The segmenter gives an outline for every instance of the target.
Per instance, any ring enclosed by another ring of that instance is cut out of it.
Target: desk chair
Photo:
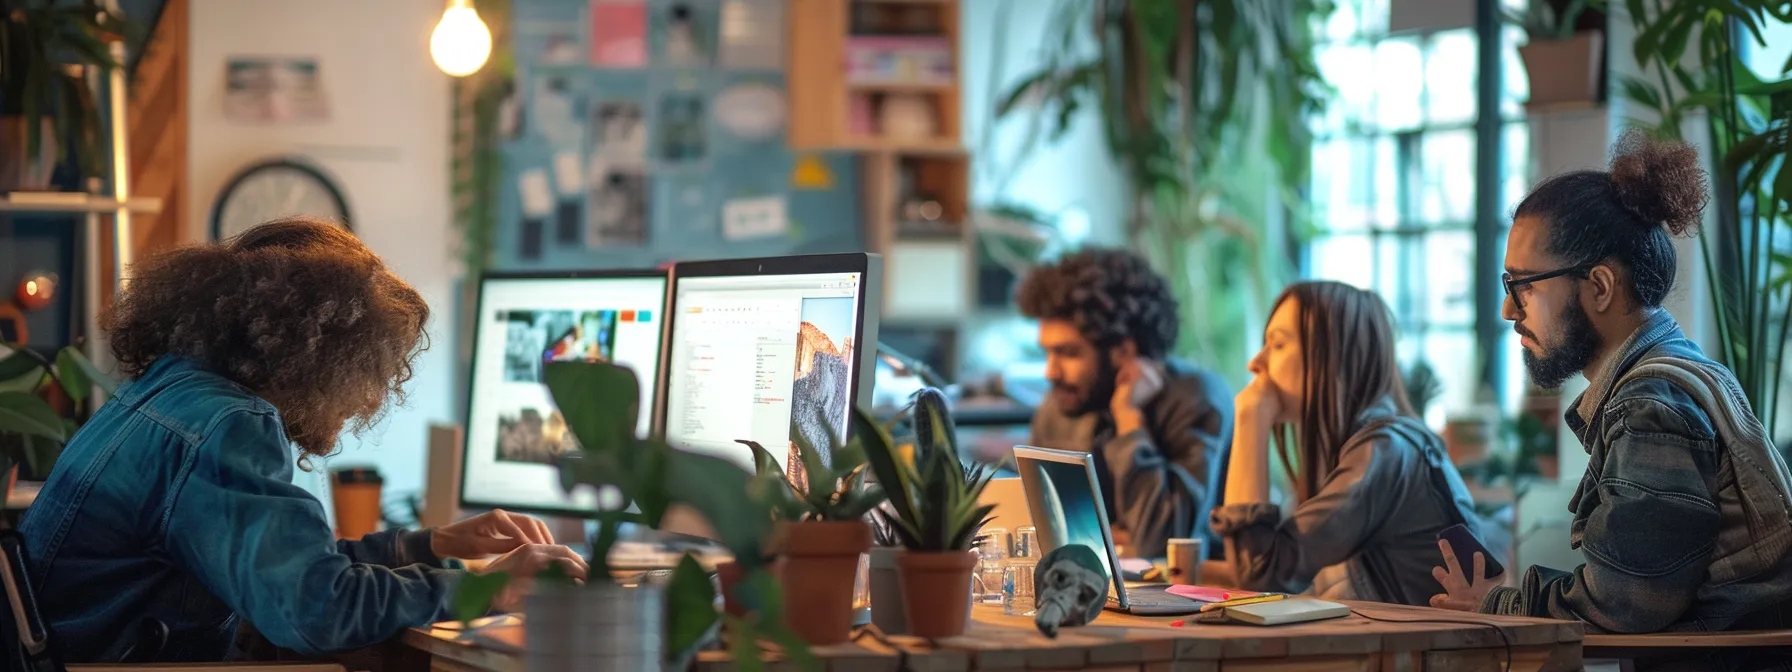
[[[0,668],[32,672],[200,672],[345,672],[341,665],[277,663],[273,664],[211,665],[145,664],[160,653],[167,641],[169,633],[166,625],[153,619],[145,621],[134,638],[134,642],[122,655],[123,664],[65,666],[53,632],[42,617],[26,565],[26,556],[22,535],[11,529],[0,529],[0,585],[4,590],[6,609],[0,609]]]

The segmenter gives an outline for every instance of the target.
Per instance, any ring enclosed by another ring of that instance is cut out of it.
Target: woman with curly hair
[[[1275,303],[1261,350],[1248,364],[1254,379],[1237,397],[1235,429],[1224,503],[1212,513],[1212,528],[1224,538],[1235,584],[1246,589],[1288,592],[1310,592],[1321,597],[1425,605],[1441,587],[1431,571],[1438,532],[1460,523],[1476,534],[1480,527],[1465,484],[1445,453],[1441,440],[1415,418],[1396,365],[1393,321],[1384,302],[1376,294],[1337,282],[1301,282],[1287,287]],[[1277,445],[1293,486],[1292,514],[1285,516],[1269,495],[1271,444]]]
[[[264,224],[222,244],[189,247],[144,260],[104,320],[120,370],[130,379],[71,440],[21,526],[32,574],[44,596],[43,613],[70,662],[114,661],[123,656],[164,661],[219,661],[231,656],[236,622],[243,618],[272,644],[309,655],[369,647],[407,628],[444,620],[460,572],[447,559],[503,554],[489,569],[530,575],[556,562],[575,577],[584,575],[584,561],[552,539],[541,522],[496,511],[435,530],[379,532],[357,540],[336,540],[319,501],[291,482],[294,469],[333,452],[345,427],[363,433],[391,402],[399,403],[430,313],[423,299],[353,235],[326,222],[292,217]]]
[[[1180,330],[1178,307],[1167,282],[1138,255],[1115,249],[1087,249],[1031,272],[1015,291],[1021,313],[1039,321],[1038,341],[1045,354],[1050,394],[1035,412],[1031,428],[1032,446],[1091,452],[1114,535],[1130,556],[1163,557],[1170,538],[1208,537],[1214,546],[1205,521],[1224,480],[1225,451],[1231,439],[1230,388],[1216,374],[1168,357]]]

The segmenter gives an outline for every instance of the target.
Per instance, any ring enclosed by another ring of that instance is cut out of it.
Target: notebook
[[[1225,608],[1213,613],[1221,615],[1215,617],[1210,614],[1200,620],[1204,622],[1222,622],[1269,626],[1290,624],[1340,618],[1350,615],[1350,608],[1346,605],[1305,597],[1291,597],[1281,600],[1249,604]]]

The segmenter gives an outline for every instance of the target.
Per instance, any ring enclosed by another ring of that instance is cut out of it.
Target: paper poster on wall
[[[659,109],[658,158],[671,163],[685,163],[701,160],[706,152],[704,100],[695,93],[679,92],[665,94],[660,100]]]
[[[580,240],[582,228],[580,203],[584,188],[583,168],[578,153],[573,151],[561,151],[554,156],[554,175],[558,202],[557,206],[555,228],[555,243],[564,246],[576,245]]]
[[[231,121],[256,123],[279,122],[316,122],[325,120],[329,117],[327,96],[320,80],[319,67],[314,57],[272,57],[250,56],[228,58],[226,65],[224,116]]]
[[[576,26],[564,23],[555,23],[543,38],[543,46],[537,62],[546,65],[568,66],[578,64],[580,60],[580,41]]]
[[[519,255],[526,260],[537,260],[541,258],[547,220],[555,214],[556,202],[546,169],[535,168],[524,171],[518,178],[518,192],[523,214]]]
[[[581,114],[583,102],[566,78],[557,76],[537,79],[534,83],[534,94],[531,101],[534,125],[533,132],[553,146],[578,146],[582,144],[584,127]]]
[[[781,195],[734,199],[724,203],[722,217],[722,229],[725,240],[734,241],[785,235],[788,229],[785,198]]]
[[[709,50],[702,21],[690,2],[674,2],[663,10],[665,14],[661,58],[664,65],[676,68],[697,68],[708,67],[710,63]]]
[[[783,41],[784,5],[783,0],[725,0],[721,13],[719,31],[719,62],[725,69],[781,71],[784,67],[783,59],[784,49]]]
[[[592,185],[586,205],[586,246],[592,249],[619,246],[637,246],[645,243],[649,218],[649,180],[646,173],[637,171],[615,170],[609,172]]]
[[[648,53],[647,32],[647,8],[643,0],[590,0],[591,47],[590,65],[602,68],[638,68],[646,65]]]
[[[721,126],[741,139],[761,141],[773,138],[784,129],[786,118],[785,96],[782,90],[763,83],[741,83],[731,87],[716,96],[714,103],[714,115]]]
[[[593,139],[592,155],[594,163],[600,161],[607,166],[638,167],[646,165],[648,141],[646,126],[641,103],[631,100],[612,100],[600,102],[594,106],[591,127]]]

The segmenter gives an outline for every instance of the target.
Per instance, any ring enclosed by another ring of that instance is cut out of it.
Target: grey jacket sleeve
[[[1584,524],[1581,547],[1587,562],[1570,573],[1533,566],[1526,574],[1522,588],[1497,588],[1483,601],[1482,612],[1582,621],[1609,633],[1656,632],[1674,623],[1695,601],[1715,545],[1721,517],[1710,487],[1718,468],[1714,430],[1686,394],[1664,382],[1646,380],[1624,386],[1620,400],[1606,410],[1603,469],[1589,474],[1579,495]]]
[[[1168,539],[1194,536],[1214,499],[1216,466],[1224,458],[1231,422],[1231,410],[1219,408],[1209,397],[1180,390],[1181,398],[1164,399],[1152,424],[1160,428],[1156,441],[1145,429],[1116,437],[1100,447],[1116,485],[1115,502],[1120,525],[1130,532],[1133,546],[1142,557],[1162,557],[1166,552]]]
[[[1299,504],[1285,521],[1278,506],[1266,502],[1221,506],[1210,517],[1215,532],[1224,539],[1241,588],[1263,591],[1303,592],[1321,569],[1344,561],[1357,553],[1395,512],[1404,485],[1400,481],[1405,461],[1414,457],[1386,427],[1352,439],[1341,452],[1338,466],[1324,478],[1318,493]]]

